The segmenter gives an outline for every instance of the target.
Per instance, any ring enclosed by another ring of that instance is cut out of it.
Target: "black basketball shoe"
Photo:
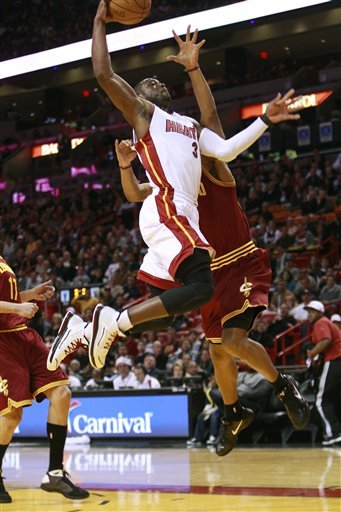
[[[3,481],[2,472],[0,469],[0,503],[10,503],[12,502],[12,498],[11,497],[5,488]]]
[[[308,404],[299,391],[296,385],[295,381],[293,377],[289,375],[283,375],[283,378],[286,383],[285,387],[283,389],[277,396],[284,406],[286,410],[290,420],[295,428],[299,430],[306,428],[309,423],[310,417],[310,409]]]
[[[65,471],[61,469],[57,470],[48,471],[43,478],[40,488],[48,492],[56,492],[62,494],[67,498],[77,500],[88,498],[90,494],[87,490],[81,488],[76,486],[72,482],[68,477],[71,476]]]
[[[235,421],[229,422],[224,419],[221,420],[222,428],[218,436],[216,446],[216,454],[219,456],[223,456],[229,453],[234,447],[238,439],[238,433],[242,430],[249,426],[252,422],[254,418],[254,412],[250,409],[246,408],[242,408],[242,413],[241,418]]]

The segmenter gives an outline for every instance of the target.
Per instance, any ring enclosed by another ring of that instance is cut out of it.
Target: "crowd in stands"
[[[0,252],[16,272],[20,289],[29,288],[51,278],[58,291],[69,288],[84,289],[71,297],[69,303],[61,305],[58,295],[49,301],[31,323],[49,345],[54,338],[66,307],[70,307],[90,322],[94,306],[100,302],[120,310],[128,303],[143,297],[148,291],[135,278],[146,249],[138,229],[138,206],[126,202],[119,187],[114,186],[100,191],[80,188],[71,196],[64,196],[64,190],[59,197],[40,193],[30,202],[5,206],[5,200],[0,208]],[[284,156],[277,162],[270,157],[263,163],[238,160],[234,169],[240,201],[248,214],[255,243],[269,251],[273,272],[273,280],[269,309],[255,324],[251,336],[267,348],[272,349],[274,337],[296,323],[306,319],[304,305],[315,298],[327,303],[334,303],[341,300],[341,269],[339,257],[340,223],[341,158],[325,158],[317,150],[312,157],[293,161]],[[72,363],[65,365],[75,386],[82,385],[91,388],[112,381],[114,386],[128,382],[127,386],[135,388],[152,387],[169,383],[169,379],[197,378],[207,381],[213,372],[208,346],[200,327],[200,317],[197,312],[189,315],[177,317],[173,325],[165,332],[149,332],[129,337],[126,343],[120,343],[112,348],[103,372],[92,372],[85,351],[79,350]]]

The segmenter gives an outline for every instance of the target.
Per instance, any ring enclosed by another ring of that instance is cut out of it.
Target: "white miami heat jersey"
[[[170,114],[155,106],[155,108],[148,133],[134,145],[147,174],[153,192],[145,199],[140,212],[139,223],[141,234],[148,248],[138,274],[139,279],[162,289],[174,283],[176,273],[179,266],[197,248],[208,250],[212,258],[215,253],[199,230],[199,216],[197,206],[197,200],[201,179],[201,162],[198,144],[198,133],[193,123],[189,118],[176,114]]]
[[[167,216],[179,214],[187,215],[187,205],[197,206],[197,199],[200,187],[201,173],[201,162],[197,129],[189,118],[176,113],[170,114],[155,106],[148,133],[143,138],[136,142],[135,146],[153,189],[153,195],[159,195],[158,206],[161,222],[164,214]],[[160,208],[165,211],[160,212]]]

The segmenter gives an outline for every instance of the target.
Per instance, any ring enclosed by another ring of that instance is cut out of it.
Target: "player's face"
[[[163,109],[168,110],[170,106],[171,102],[171,97],[169,92],[164,83],[162,83],[156,79],[152,78],[146,78],[141,84],[141,91],[140,96],[148,100]]]

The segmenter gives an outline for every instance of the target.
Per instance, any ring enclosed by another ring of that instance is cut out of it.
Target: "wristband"
[[[195,71],[199,69],[199,65],[198,65],[195,67],[190,69],[186,69],[186,72],[189,73]]]
[[[268,114],[264,114],[260,116],[260,119],[268,126],[269,126],[273,125],[272,121],[271,121],[267,115]]]
[[[122,170],[126,170],[132,167],[131,163],[130,165],[123,167],[119,165],[119,168]]]

